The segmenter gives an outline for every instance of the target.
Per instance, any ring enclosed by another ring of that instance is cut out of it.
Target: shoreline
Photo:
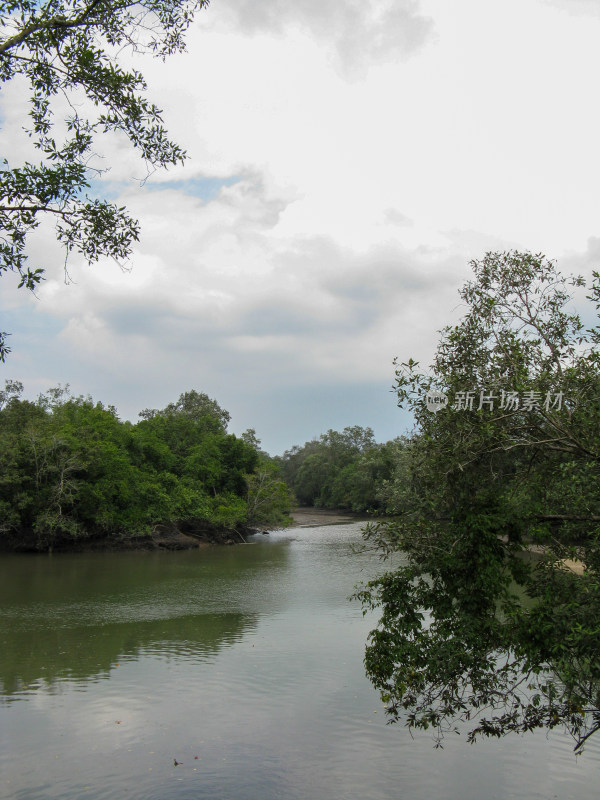
[[[342,510],[307,507],[297,507],[291,511],[290,516],[293,521],[292,527],[311,527],[340,524],[354,522],[369,519],[364,515]]]
[[[75,538],[58,538],[53,541],[39,542],[33,531],[21,531],[0,537],[0,553],[21,554],[96,552],[170,551],[193,550],[214,546],[226,546],[245,543],[248,537],[258,533],[282,529],[284,526],[258,526],[240,525],[234,528],[221,527],[210,523],[205,520],[197,519],[155,525],[151,533],[144,535],[128,536],[92,534]],[[291,525],[285,528],[305,527],[316,527],[349,523],[365,519],[364,515],[338,510],[297,507],[290,512]]]

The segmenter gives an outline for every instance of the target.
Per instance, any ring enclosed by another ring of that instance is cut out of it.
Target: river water
[[[360,541],[360,523],[288,530],[255,537],[253,544],[186,552],[5,556],[0,557],[0,797],[12,800],[122,800],[385,800],[389,798],[478,800],[514,798],[596,800],[600,792],[600,743],[591,741],[582,757],[574,758],[571,739],[556,731],[468,745],[464,736],[454,736],[438,751],[426,731],[413,738],[402,725],[388,726],[380,699],[365,677],[362,662],[365,639],[376,620],[347,599],[356,584],[375,575],[383,566],[373,554],[354,552]]]

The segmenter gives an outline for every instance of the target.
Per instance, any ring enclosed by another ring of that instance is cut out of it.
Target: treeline
[[[48,549],[54,546],[68,546],[84,538],[120,540],[155,536],[158,530],[184,531],[188,534],[241,533],[249,528],[286,524],[293,497],[279,475],[278,466],[260,448],[253,429],[238,437],[227,432],[229,414],[205,394],[191,390],[162,410],[146,409],[137,424],[120,420],[114,407],[92,402],[91,398],[69,396],[68,387],[50,390],[33,402],[21,399],[23,386],[9,380],[0,395],[0,545],[5,549]]]
[[[302,505],[326,508],[346,509],[356,512],[376,511],[387,512],[393,509],[396,486],[407,441],[401,437],[383,444],[376,443],[372,429],[353,426],[344,428],[342,432],[330,430],[319,438],[305,443],[303,447],[293,447],[275,460],[280,467],[282,476],[294,493],[298,501]]]

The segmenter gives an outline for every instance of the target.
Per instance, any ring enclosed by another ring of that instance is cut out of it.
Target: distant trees
[[[119,420],[114,409],[81,397],[71,397],[66,389],[52,390],[34,402],[20,399],[22,385],[8,381],[0,400],[0,537],[16,544],[23,540],[40,549],[91,535],[98,537],[129,537],[149,534],[155,525],[200,519],[211,525],[232,529],[241,526],[285,524],[291,501],[269,460],[250,443],[227,432],[228,413],[204,394],[189,391],[161,411],[143,412],[143,419],[135,425]],[[266,487],[271,486],[271,494],[266,497]]]
[[[341,432],[330,430],[319,438],[287,451],[278,459],[283,476],[301,504],[310,506],[346,509],[356,512],[371,510],[385,510],[387,506],[388,483],[394,479],[398,451],[403,448],[403,441],[399,439],[383,444],[376,443],[372,429],[352,425]]]

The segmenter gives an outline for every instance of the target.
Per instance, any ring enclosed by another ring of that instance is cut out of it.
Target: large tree
[[[412,359],[397,366],[398,403],[412,408],[417,430],[403,452],[403,477],[395,486],[396,519],[369,527],[365,536],[386,552],[403,551],[403,565],[365,586],[359,593],[366,605],[383,611],[378,628],[371,633],[365,660],[368,674],[384,698],[391,721],[402,721],[411,728],[434,728],[438,744],[447,730],[466,730],[469,739],[564,726],[573,735],[577,751],[600,726],[600,360],[598,327],[585,329],[579,316],[569,308],[571,288],[584,286],[582,279],[564,280],[545,256],[514,252],[489,255],[473,264],[474,278],[459,292],[468,310],[458,325],[444,329],[431,370],[424,374]],[[599,277],[596,273],[588,295],[592,308],[600,305]],[[449,404],[438,403],[434,414],[425,397],[434,391],[446,396]]]
[[[5,158],[0,173],[0,273],[10,271],[19,275],[19,286],[33,290],[43,278],[44,266],[28,264],[26,245],[28,236],[45,216],[55,220],[57,239],[64,245],[67,255],[74,250],[91,262],[108,255],[122,264],[138,237],[139,225],[125,209],[87,192],[91,180],[105,169],[95,155],[95,135],[121,131],[152,170],[185,160],[185,152],[167,137],[160,110],[146,98],[146,81],[139,71],[122,65],[124,51],[147,52],[162,58],[184,49],[184,35],[198,9],[208,4],[208,0],[7,0],[0,9],[0,83],[20,79],[31,100],[27,132],[39,154],[39,161],[12,165]],[[0,333],[0,358],[3,362],[9,350],[5,332]],[[55,125],[54,113],[67,108],[64,124]]]

